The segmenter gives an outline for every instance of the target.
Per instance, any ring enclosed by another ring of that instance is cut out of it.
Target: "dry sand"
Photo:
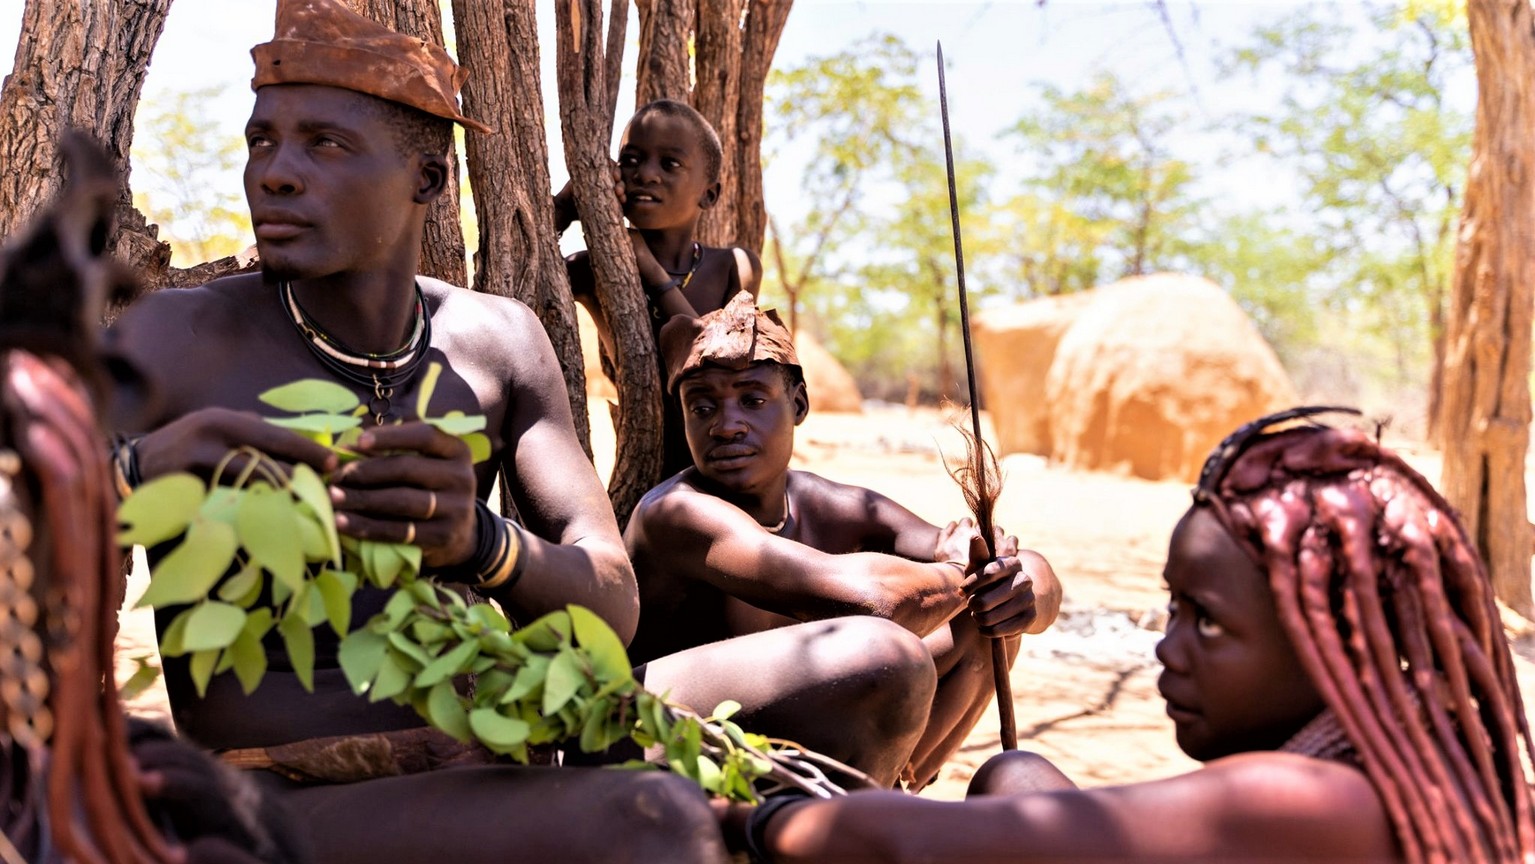
[[[1189,502],[1187,483],[1152,483],[1106,474],[1066,471],[1033,457],[1011,456],[1003,461],[1004,484],[996,522],[1050,559],[1065,588],[1065,603],[1059,623],[1046,634],[1026,638],[1011,677],[1020,747],[1046,754],[1082,785],[1102,785],[1164,777],[1196,767],[1177,749],[1155,685],[1158,668],[1153,653],[1165,603],[1160,574],[1169,532]],[[796,467],[880,490],[932,522],[941,523],[965,514],[963,498],[944,470],[942,457],[962,454],[960,439],[940,412],[871,404],[863,415],[813,413],[797,433]],[[994,705],[925,796],[959,799],[976,767],[999,749],[998,717]],[[124,610],[118,657],[119,679],[133,672],[133,657],[153,654],[152,622],[146,610]],[[612,433],[604,403],[593,405],[593,438],[599,453],[611,452]],[[1535,651],[1520,643],[1516,658],[1524,693],[1535,692]],[[153,688],[132,702],[129,709],[165,718],[164,689]],[[1431,479],[1439,473],[1435,454],[1424,452],[1410,456]],[[143,592],[142,566],[128,587],[130,602]],[[599,470],[609,471],[610,460],[599,456]]]

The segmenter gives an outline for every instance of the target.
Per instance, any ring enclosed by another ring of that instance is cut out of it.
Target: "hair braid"
[[[1259,421],[1228,439],[1207,464],[1196,492],[1267,574],[1280,620],[1319,693],[1355,746],[1363,769],[1379,794],[1407,861],[1430,862],[1469,860],[1526,861],[1535,859],[1535,822],[1528,776],[1532,744],[1511,658],[1485,569],[1448,505],[1421,475],[1360,431],[1311,426],[1260,434],[1272,422]],[[1298,409],[1282,420],[1316,413]]]

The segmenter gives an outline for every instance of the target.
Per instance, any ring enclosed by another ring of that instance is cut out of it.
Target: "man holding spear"
[[[640,586],[642,615],[631,652],[636,662],[706,643],[801,622],[865,614],[894,621],[922,638],[936,665],[938,685],[924,730],[910,753],[887,753],[889,776],[916,790],[930,783],[977,722],[994,694],[990,657],[992,640],[1001,640],[1008,663],[1016,656],[1020,633],[1040,633],[1056,619],[1062,590],[1048,562],[1035,552],[1018,549],[1016,538],[997,536],[995,558],[971,519],[933,526],[881,494],[789,468],[795,427],[808,415],[808,396],[789,334],[771,313],[763,313],[744,292],[723,309],[698,319],[674,318],[660,334],[669,386],[680,394],[693,467],[662,483],[641,500],[624,535]],[[872,718],[837,718],[852,727]],[[769,678],[783,670],[763,669]]]

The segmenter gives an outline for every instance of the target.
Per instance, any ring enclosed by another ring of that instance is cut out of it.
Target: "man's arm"
[[[887,618],[922,636],[928,634],[965,608],[963,556],[944,563],[910,560],[896,555],[873,552],[829,554],[802,543],[770,534],[734,505],[691,489],[676,488],[640,505],[630,528],[629,546],[651,566],[665,567],[672,576],[701,581],[757,607],[800,620],[814,620],[853,614],[867,614]]]
[[[960,802],[942,802],[899,793],[873,792],[787,806],[757,830],[769,856],[776,862],[961,860],[1026,862],[1074,859],[1104,861],[1391,861],[1399,858],[1389,820],[1368,778],[1349,766],[1285,754],[1253,753],[1228,758],[1191,773],[1158,781],[1096,789],[985,796]]]
[[[524,619],[574,603],[588,607],[606,620],[626,642],[632,637],[638,620],[638,594],[633,572],[622,543],[610,501],[576,437],[564,379],[546,334],[533,313],[519,302],[510,314],[511,326],[500,338],[518,354],[505,429],[507,451],[506,472],[517,509],[528,529],[525,571],[511,591],[496,595],[514,616]]]

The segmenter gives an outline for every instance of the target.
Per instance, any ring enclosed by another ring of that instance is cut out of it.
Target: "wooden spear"
[[[955,252],[960,318],[964,349],[970,414],[974,439],[973,460],[975,469],[965,475],[973,486],[973,506],[978,528],[986,545],[989,558],[996,558],[996,542],[992,522],[992,497],[988,494],[986,465],[988,456],[980,425],[976,370],[973,352],[961,236],[955,169],[946,92],[943,53],[940,40],[937,44],[937,68],[948,187]],[[1005,642],[999,638],[991,640],[991,658],[993,677],[1000,718],[1000,737],[1003,750],[1017,749],[1017,738]]]

